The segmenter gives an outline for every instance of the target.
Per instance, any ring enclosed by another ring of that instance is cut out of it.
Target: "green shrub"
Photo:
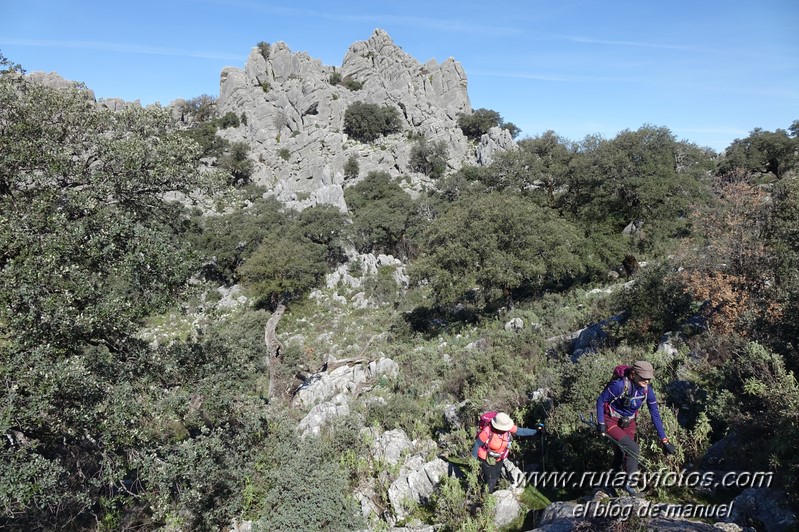
[[[278,150],[278,156],[287,162],[290,158],[290,150],[287,148],[282,148]]]
[[[476,140],[489,131],[490,128],[499,126],[502,122],[501,116],[498,112],[483,108],[475,110],[470,114],[461,114],[458,118],[458,125],[466,136],[471,139]]]
[[[483,108],[475,110],[470,114],[460,114],[458,118],[458,125],[466,136],[473,140],[478,140],[482,135],[487,133],[493,127],[500,127],[508,130],[512,137],[516,138],[521,131],[515,124],[504,121],[498,112]]]
[[[244,284],[258,304],[273,308],[281,301],[288,301],[301,296],[317,286],[323,275],[327,272],[325,246],[308,241],[298,241],[288,235],[270,235],[264,239],[258,249],[238,270]]]
[[[362,102],[354,102],[345,110],[344,123],[344,131],[353,138],[362,142],[371,142],[382,136],[400,131],[401,125],[398,111],[396,107],[386,105],[382,107],[376,104],[370,104]]]
[[[384,251],[388,253],[396,253],[407,257],[408,246],[404,246],[419,223],[417,204],[386,172],[370,172],[365,180],[344,190],[345,201],[351,210],[353,223],[352,232],[353,244],[362,252]]]
[[[220,137],[216,134],[217,130],[217,126],[211,121],[203,122],[187,130],[180,133],[195,141],[200,146],[202,157],[220,157],[229,145],[229,141]]]
[[[422,173],[433,178],[438,178],[442,176],[446,170],[448,153],[446,143],[442,140],[429,142],[425,139],[419,139],[411,149],[410,158],[410,166],[414,171]]]
[[[330,84],[334,86],[337,85],[342,82],[342,77],[340,73],[338,72],[334,72],[330,75],[328,80]]]
[[[240,124],[240,120],[238,116],[233,112],[228,112],[221,118],[220,118],[218,122],[220,129],[224,129],[232,127],[238,127]]]
[[[271,467],[265,470],[257,482],[263,486],[263,497],[256,503],[261,507],[254,525],[257,530],[317,530],[344,531],[364,529],[365,525],[355,502],[350,495],[351,487],[347,481],[348,475],[340,464],[340,455],[334,454],[331,447],[321,440],[316,439],[300,440],[285,434],[276,453],[269,459]]]
[[[342,83],[345,87],[351,91],[357,91],[361,89],[363,85],[363,82],[356,80],[350,76],[346,76],[342,81]]]
[[[358,177],[360,168],[359,167],[358,159],[355,155],[351,155],[345,164],[343,169],[345,178],[348,179],[354,179]]]
[[[629,341],[635,344],[654,342],[664,333],[669,331],[678,332],[691,314],[698,311],[698,306],[694,305],[692,297],[681,278],[673,272],[672,266],[667,263],[648,267],[639,273],[635,284],[627,290],[619,291],[614,297],[616,307],[629,311],[629,317],[623,329]]]
[[[271,85],[268,81],[264,81],[260,83],[260,85],[264,93],[268,93],[271,89]]]
[[[298,216],[290,231],[298,233],[300,237],[324,246],[327,250],[327,262],[331,265],[345,261],[346,257],[343,248],[349,234],[349,224],[346,215],[340,211],[338,207],[331,205],[317,205],[304,209]]]
[[[260,41],[257,46],[263,58],[268,61],[270,56],[271,46],[268,42]]]
[[[231,176],[231,184],[238,185],[246,184],[254,171],[254,163],[249,157],[249,145],[244,142],[235,142],[230,145],[229,151],[219,159],[219,166],[229,172]]]
[[[261,197],[262,190],[258,190],[248,210],[238,209],[220,216],[201,216],[196,219],[196,230],[189,235],[193,247],[201,260],[208,262],[203,272],[207,277],[233,284],[239,280],[236,270],[258,247],[260,243],[267,235],[284,230],[289,221],[283,210],[283,205],[275,199]]]
[[[721,368],[712,368],[705,372],[706,385],[713,390],[711,396],[716,404],[715,410],[710,410],[724,422],[719,431],[727,432],[726,428],[735,433],[737,444],[728,449],[729,457],[741,464],[747,464],[750,471],[763,471],[776,470],[786,488],[788,495],[794,503],[799,502],[799,458],[796,448],[796,442],[799,437],[799,424],[796,419],[799,408],[799,384],[794,373],[787,369],[783,357],[754,342],[724,350],[725,362]]]
[[[422,241],[427,252],[411,265],[409,273],[414,282],[426,283],[433,289],[435,300],[443,304],[455,304],[459,302],[480,308],[492,303],[501,301],[512,306],[514,292],[539,293],[545,288],[558,289],[569,286],[588,272],[588,258],[585,254],[586,239],[577,226],[557,216],[552,210],[540,207],[517,195],[502,192],[463,198],[426,226]]]
[[[196,122],[206,122],[212,120],[216,112],[216,98],[207,94],[203,94],[184,102],[183,111],[192,116]]]

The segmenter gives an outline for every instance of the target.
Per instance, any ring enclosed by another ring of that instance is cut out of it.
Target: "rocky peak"
[[[417,138],[444,142],[448,148],[448,165],[451,170],[486,160],[457,127],[458,114],[471,112],[465,74],[460,64],[451,57],[442,63],[431,60],[422,65],[396,45],[385,31],[377,28],[368,40],[350,45],[340,68],[325,65],[303,52],[294,52],[283,42],[254,47],[243,70],[229,67],[222,70],[218,108],[221,113],[233,112],[247,117],[247,123],[219,132],[228,140],[248,143],[257,168],[252,181],[267,187],[277,198],[295,208],[302,208],[319,203],[332,203],[346,210],[343,198],[344,166],[351,157],[358,163],[359,175],[351,181],[356,182],[374,170],[387,172],[395,177],[408,176],[410,191],[419,190],[429,178],[410,169],[410,153]],[[348,138],[344,131],[344,115],[349,105],[357,101],[397,107],[402,119],[402,132],[365,144]],[[348,83],[333,84],[335,73]]]

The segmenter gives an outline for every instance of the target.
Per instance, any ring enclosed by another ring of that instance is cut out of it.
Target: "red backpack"
[[[624,380],[623,396],[627,396],[631,388],[632,388],[631,383],[629,376],[632,366],[622,364],[618,365],[614,368],[612,377],[608,383],[609,386],[613,381],[620,379]]]
[[[479,419],[478,424],[476,438],[486,427],[491,425],[491,421],[495,418],[498,413],[497,411],[490,411],[482,414]]]

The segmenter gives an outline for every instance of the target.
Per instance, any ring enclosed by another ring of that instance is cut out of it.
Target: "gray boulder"
[[[350,414],[349,397],[346,393],[340,393],[328,401],[314,405],[298,425],[296,429],[303,438],[309,435],[319,436],[323,428],[331,423],[337,418]]]
[[[748,488],[735,498],[732,504],[732,512],[729,520],[743,526],[753,526],[759,530],[764,530],[768,532],[787,532],[799,529],[799,521],[795,513],[789,509],[785,493],[765,488]]]
[[[491,127],[488,132],[482,136],[476,150],[476,156],[478,164],[485,165],[490,165],[493,161],[497,153],[513,150],[517,147],[509,131],[498,127]]]
[[[520,318],[517,317],[510,320],[503,326],[506,331],[518,331],[524,329],[524,321]]]
[[[449,466],[439,458],[426,462],[421,455],[415,455],[405,462],[400,471],[397,479],[393,481],[388,490],[388,496],[393,512],[397,519],[403,519],[407,514],[410,505],[426,502],[432,494],[435,488],[444,476],[448,474]]]
[[[522,511],[522,507],[513,491],[511,490],[498,490],[492,494],[496,503],[493,521],[496,526],[501,528],[509,525],[518,518]]]
[[[623,324],[627,317],[625,313],[620,313],[609,318],[590,325],[574,333],[570,336],[573,340],[571,346],[571,357],[573,362],[576,362],[582,355],[594,352],[606,346],[611,339],[607,332],[614,326]]]
[[[412,448],[413,443],[408,437],[404,431],[400,429],[393,429],[385,432],[378,436],[374,436],[374,441],[372,447],[374,457],[387,463],[393,465],[399,464],[407,451]]]

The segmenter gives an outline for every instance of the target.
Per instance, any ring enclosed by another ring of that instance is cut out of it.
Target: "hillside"
[[[612,138],[563,139],[554,132],[516,140],[517,128],[489,109],[471,110],[463,68],[454,60],[418,64],[379,29],[366,41],[353,44],[339,67],[327,66],[280,43],[255,45],[243,70],[228,67],[221,75],[220,95],[178,101],[165,108],[118,101],[96,101],[90,90],[52,75],[30,74],[1,56],[0,99],[0,341],[3,377],[0,481],[1,527],[14,530],[636,530],[792,530],[799,496],[797,347],[799,226],[799,123],[775,132],[756,130],[718,155],[677,138],[664,126],[645,125]],[[651,361],[660,418],[675,452],[668,455],[646,407],[637,420],[643,497],[631,497],[607,483],[615,443],[584,423],[617,365]],[[478,462],[470,457],[481,412],[506,411],[519,427],[540,427],[537,435],[515,439],[498,492],[486,494]],[[545,473],[572,475],[561,482]]]

